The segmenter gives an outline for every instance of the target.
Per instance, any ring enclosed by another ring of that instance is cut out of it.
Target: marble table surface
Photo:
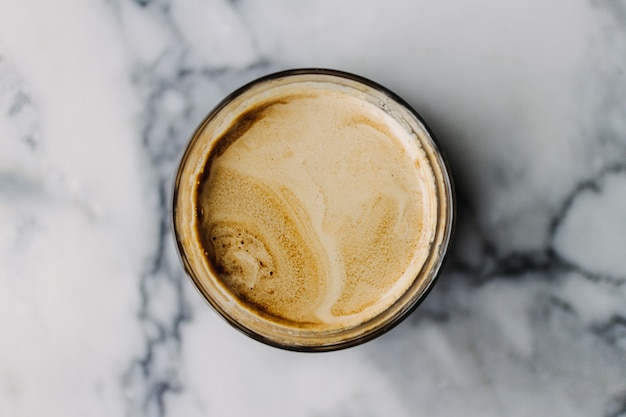
[[[438,1],[138,0],[64,1],[0,0],[0,416],[334,416],[625,417],[626,413],[626,6],[625,0],[446,0]],[[450,160],[459,197],[457,234],[446,269],[425,303],[398,327],[375,341],[343,351],[320,354],[286,352],[260,344],[232,329],[207,306],[185,275],[174,248],[169,226],[170,188],[179,157],[194,127],[217,102],[238,86],[261,75],[293,67],[326,67],[355,72],[385,85],[409,101],[429,122]]]

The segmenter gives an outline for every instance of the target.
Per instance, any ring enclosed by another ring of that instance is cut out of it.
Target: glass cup
[[[296,69],[272,74],[251,82],[229,95],[207,116],[194,133],[184,153],[175,180],[173,196],[173,226],[177,247],[185,270],[206,301],[231,325],[258,341],[284,349],[300,351],[327,351],[350,347],[375,338],[399,323],[424,299],[440,273],[453,231],[455,204],[451,175],[434,136],[416,111],[395,94],[368,79],[348,73],[324,69]],[[354,200],[373,201],[354,211],[331,210],[334,196],[349,204],[354,193]],[[383,206],[395,213],[393,226],[376,235],[384,223]],[[301,141],[324,133],[318,145],[311,146]],[[290,170],[290,158],[301,158],[301,168]],[[394,177],[396,172],[411,180],[405,184]],[[393,156],[388,158],[377,151],[380,146]],[[225,174],[234,166],[238,167],[232,178]],[[282,226],[293,232],[280,235]],[[362,156],[370,163],[357,163]],[[306,268],[299,257],[311,263]],[[259,195],[259,188],[271,190]]]

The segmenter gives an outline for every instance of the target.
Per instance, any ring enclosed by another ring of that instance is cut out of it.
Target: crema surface
[[[297,328],[329,329],[362,323],[387,308],[411,285],[427,255],[436,227],[436,200],[433,174],[424,154],[406,145],[416,141],[398,122],[377,106],[341,91],[310,88],[300,92],[288,90],[282,95],[268,97],[234,119],[212,146],[197,180],[196,205],[196,225],[197,235],[215,279],[242,305],[265,319]]]

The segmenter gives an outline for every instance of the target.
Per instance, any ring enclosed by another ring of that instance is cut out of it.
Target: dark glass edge
[[[406,101],[392,91],[378,83],[357,74],[334,69],[312,67],[284,70],[265,75],[255,79],[238,88],[224,98],[211,110],[207,114],[192,134],[180,159],[172,187],[172,192],[170,224],[172,235],[175,241],[178,255],[186,273],[202,297],[217,314],[230,325],[247,336],[266,345],[292,352],[315,353],[341,350],[360,345],[384,335],[402,322],[418,308],[432,290],[439,278],[449,256],[449,251],[455,234],[457,215],[457,200],[455,187],[449,164],[435,135],[422,116]],[[234,99],[258,84],[290,76],[311,74],[328,75],[347,79],[358,82],[381,92],[404,107],[419,121],[432,142],[437,154],[441,160],[444,173],[450,190],[449,225],[446,229],[445,249],[437,268],[425,291],[402,311],[387,323],[379,328],[349,340],[315,346],[282,344],[249,329],[231,317],[212,301],[205,293],[190,267],[176,229],[176,203],[178,195],[178,186],[184,165],[188,156],[192,144],[200,133],[216,114]]]

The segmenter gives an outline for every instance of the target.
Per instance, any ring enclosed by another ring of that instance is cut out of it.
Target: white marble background
[[[626,1],[622,0],[443,0],[437,1],[133,0],[0,0],[0,416],[238,416],[351,417],[389,416],[626,417]],[[277,70],[305,66],[331,67],[364,75],[390,87],[414,105],[430,123],[451,161],[459,194],[458,234],[446,271],[424,305],[394,331],[361,347],[325,354],[298,354],[266,347],[236,332],[208,308],[184,275],[174,250],[168,223],[169,193],[175,165],[193,128],[222,97],[246,81]]]

